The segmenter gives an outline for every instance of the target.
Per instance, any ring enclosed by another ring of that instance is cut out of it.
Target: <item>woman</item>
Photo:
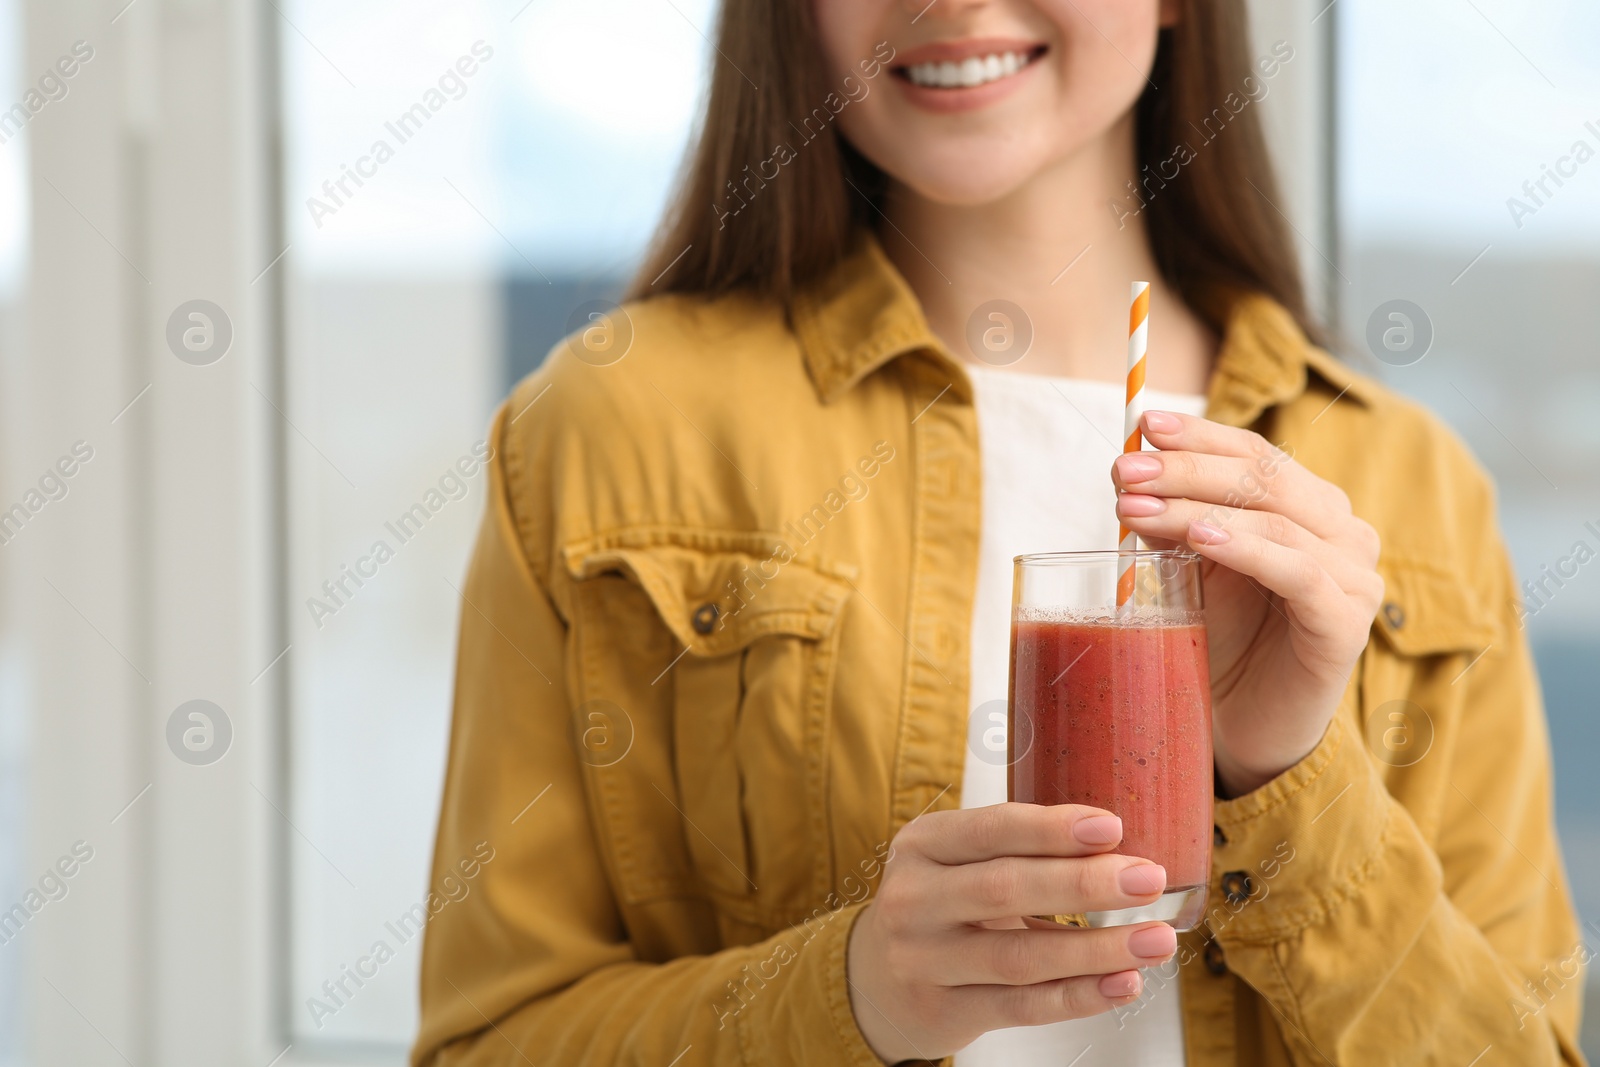
[[[704,127],[677,205],[624,311],[597,318],[518,388],[494,424],[491,498],[464,599],[455,724],[435,863],[441,872],[488,845],[473,891],[432,920],[425,949],[417,1064],[874,1064],[956,1057],[958,1063],[1573,1063],[1585,950],[1573,919],[1551,822],[1547,738],[1486,478],[1437,422],[1317,349],[1254,112],[1295,45],[1250,54],[1240,0],[727,0]],[[1016,917],[1144,905],[1165,888],[1165,870],[1114,851],[1122,830],[1113,812],[1003,804],[1003,782],[967,726],[1004,692],[1009,556],[1024,550],[1108,547],[1118,519],[1153,542],[1184,542],[1206,560],[1217,795],[1211,900],[1202,929],[1177,937],[1160,922],[1092,931],[1023,929]],[[1127,285],[1152,280],[1150,452],[1118,458]]]

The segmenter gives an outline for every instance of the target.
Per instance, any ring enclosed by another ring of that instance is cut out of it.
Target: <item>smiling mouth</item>
[[[923,62],[894,68],[894,74],[921,88],[950,90],[976,88],[1014,76],[1042,57],[1048,48],[1045,44],[1027,50],[1001,50],[982,55],[969,56],[959,61],[951,60]]]

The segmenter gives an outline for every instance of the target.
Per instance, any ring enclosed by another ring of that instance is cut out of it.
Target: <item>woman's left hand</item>
[[[1148,411],[1141,424],[1147,440],[1161,451],[1125,454],[1114,462],[1112,477],[1120,494],[1116,512],[1124,525],[1155,545],[1184,543],[1207,561],[1203,572],[1212,681],[1215,758],[1220,784],[1228,796],[1240,796],[1264,784],[1304,758],[1322,739],[1364,646],[1385,588],[1375,569],[1380,539],[1372,526],[1353,514],[1348,496],[1340,488],[1313,474],[1256,433],[1185,415]]]

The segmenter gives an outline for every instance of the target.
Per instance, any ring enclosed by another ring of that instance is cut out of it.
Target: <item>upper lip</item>
[[[1042,47],[1044,42],[1017,38],[973,38],[961,40],[935,42],[913,48],[896,56],[895,66],[908,67],[931,62],[959,62],[972,57],[980,57],[1011,52],[1027,55]]]

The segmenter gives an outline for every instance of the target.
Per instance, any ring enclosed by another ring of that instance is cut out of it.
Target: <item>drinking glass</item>
[[[1095,928],[1162,919],[1181,931],[1194,928],[1205,908],[1212,841],[1213,761],[1209,672],[1199,557],[1185,549],[1031,554],[1015,557],[1009,687],[1008,796],[1012,801],[1041,804],[1079,804],[1104,809],[1122,818],[1123,838],[1117,851],[1161,864],[1167,872],[1167,889],[1156,902],[1134,908],[1032,918]],[[1121,606],[1116,602],[1119,570],[1130,565],[1133,573],[1132,593]]]

